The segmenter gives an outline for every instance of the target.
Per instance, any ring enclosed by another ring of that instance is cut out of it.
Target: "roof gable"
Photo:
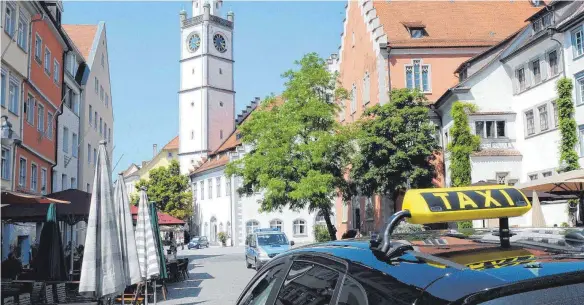
[[[98,29],[98,25],[61,25],[76,46],[87,63],[89,58],[92,48],[95,37]]]
[[[179,148],[179,136],[176,136],[163,147],[162,150],[175,150]]]

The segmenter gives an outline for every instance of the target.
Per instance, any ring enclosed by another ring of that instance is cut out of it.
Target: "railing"
[[[514,140],[506,139],[481,139],[481,143],[480,145],[481,149],[514,149]]]
[[[199,24],[203,22],[203,15],[199,15],[188,19],[183,20],[182,25],[183,29],[184,28]],[[210,17],[210,21],[221,25],[229,28],[233,28],[233,22],[216,16],[211,15]]]
[[[219,24],[225,26],[229,28],[233,28],[233,22],[227,20],[216,16],[210,16],[210,20]]]

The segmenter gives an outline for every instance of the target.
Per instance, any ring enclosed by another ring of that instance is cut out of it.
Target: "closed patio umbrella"
[[[57,220],[56,206],[53,202],[48,208],[47,217],[47,221],[43,226],[40,237],[39,249],[38,250],[39,255],[35,259],[35,269],[38,278],[45,280],[62,281],[66,280],[67,276],[65,260],[59,227]]]
[[[150,207],[150,215],[152,215],[152,224],[157,248],[158,256],[160,266],[160,270],[159,279],[167,279],[168,277],[165,261],[164,251],[160,234],[159,222],[156,204],[151,202]]]
[[[148,200],[145,187],[141,187],[137,219],[135,236],[138,256],[138,260],[140,268],[141,278],[147,281],[159,275],[160,273],[160,267],[156,242],[153,229]],[[147,289],[148,285],[145,285],[146,289],[146,297],[148,294]],[[145,297],[146,305],[149,299]]]
[[[115,187],[114,200],[116,207],[116,213],[120,244],[120,249],[122,256],[122,262],[125,280],[125,285],[128,286],[135,284],[141,281],[140,268],[138,263],[138,259],[134,229],[132,218],[130,211],[130,204],[122,173],[120,174]]]
[[[122,293],[126,286],[122,265],[122,256],[118,234],[117,220],[112,187],[110,162],[106,149],[106,141],[101,141],[99,146],[90,207],[86,232],[86,236],[79,288],[79,293],[92,293],[98,298],[110,297]]]
[[[532,197],[532,210],[531,208],[532,216],[532,227],[542,228],[547,226],[546,225],[546,224],[539,198],[535,191],[534,190]]]

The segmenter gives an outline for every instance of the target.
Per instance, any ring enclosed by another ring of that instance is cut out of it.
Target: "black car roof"
[[[490,288],[557,275],[566,274],[573,272],[584,272],[584,244],[568,244],[560,242],[565,235],[559,230],[553,230],[553,234],[545,234],[548,230],[540,231],[532,231],[516,232],[512,239],[511,248],[505,249],[500,247],[498,237],[487,231],[469,236],[446,234],[442,232],[424,232],[426,234],[394,235],[397,239],[406,238],[410,240],[399,240],[400,243],[413,245],[414,250],[389,259],[371,249],[369,240],[343,240],[309,245],[288,251],[291,255],[315,253],[329,255],[378,271],[403,283],[426,291],[433,296],[443,300],[453,301],[465,296]]]

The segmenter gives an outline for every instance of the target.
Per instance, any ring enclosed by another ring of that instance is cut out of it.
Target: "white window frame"
[[[106,92],[105,94],[105,104],[106,108],[109,108],[109,96]]]
[[[1,178],[5,180],[11,180],[11,167],[12,163],[11,150],[9,147],[2,146],[2,153],[6,153],[5,154],[2,158],[1,169]]]
[[[14,2],[2,1],[7,4],[6,5],[4,12],[3,10],[4,18],[4,25],[3,23],[4,30],[8,35],[8,36],[12,38],[15,33],[16,18],[16,6]],[[7,9],[10,9],[10,15],[7,14]]]
[[[579,105],[584,105],[584,73],[580,72],[582,73],[576,74],[575,79],[576,103],[576,105],[581,106]]]
[[[100,95],[99,93],[100,97],[100,99],[103,103],[104,101],[104,92],[105,94],[103,86],[100,86]]]
[[[93,124],[93,112],[92,105],[89,105],[88,110],[89,108],[89,126],[92,126]]]
[[[226,180],[225,183],[226,184],[225,191],[225,195],[227,196],[231,196],[231,178],[226,176],[225,179]]]
[[[47,192],[47,172],[48,174],[47,168],[41,167],[41,188],[40,190],[41,194],[45,195]]]
[[[542,71],[542,62],[540,58],[533,58],[533,59],[529,61],[529,69],[531,77],[532,82],[532,86],[534,86],[540,84],[544,81],[544,79]],[[536,63],[537,61],[539,72],[539,80],[536,80],[536,76],[534,66],[533,64]]]
[[[47,46],[45,46],[44,61],[44,72],[49,76],[51,76],[52,67],[51,66],[51,57],[52,53],[51,52]]]
[[[7,78],[8,73],[3,69],[1,69],[0,72],[1,77],[0,80],[0,94],[1,94],[0,98],[1,106],[6,108],[7,102],[6,98],[7,96],[6,92],[8,76]]]
[[[253,234],[256,229],[260,228],[260,222],[254,219],[251,219],[247,221],[245,225],[246,227],[246,237],[251,234]]]
[[[555,101],[552,101],[551,104],[553,116],[554,128],[557,128],[559,125],[559,118],[557,105]]]
[[[370,103],[370,76],[368,72],[365,72],[365,75],[363,81],[363,88],[362,92],[363,104],[364,106]]]
[[[28,97],[26,103],[26,121],[29,125],[34,126],[35,116],[34,109],[36,108],[35,106],[36,102],[35,101],[35,97],[31,94],[29,92]]]
[[[212,178],[209,178],[208,180],[207,178],[208,195],[208,199],[212,199],[213,197],[212,198],[213,188],[213,183]]]
[[[269,224],[270,228],[278,228],[280,232],[283,232],[283,227],[284,229],[283,222],[281,219],[275,218],[276,219],[272,219]]]
[[[539,127],[540,132],[546,131],[550,129],[551,124],[550,123],[550,118],[549,114],[550,114],[549,108],[547,103],[539,106],[537,106],[539,123],[540,129]],[[545,122],[543,121],[542,120],[542,108],[544,108],[546,117],[545,118]],[[541,123],[545,123],[545,127],[543,124]]]
[[[87,146],[87,164],[91,164],[91,155],[92,149],[91,144],[88,143]]]
[[[41,134],[44,134],[45,124],[45,110],[43,105],[39,102],[37,102],[37,130],[41,132]]]
[[[580,157],[584,157],[584,125],[579,125],[578,128],[578,135],[579,143],[580,147],[579,152]]]
[[[65,190],[68,189],[67,184],[69,182],[68,175],[64,173],[62,173],[61,176],[61,190]]]
[[[516,85],[516,93],[521,93],[528,89],[529,87],[529,85],[527,79],[526,69],[525,65],[519,65],[515,70],[515,75],[514,77]],[[524,86],[522,89],[521,84],[519,77],[519,71],[520,71],[523,70],[523,76]]]
[[[417,89],[421,92],[425,94],[432,94],[432,76],[431,78],[432,70],[430,64],[425,64],[421,58],[416,58],[411,60],[411,63],[404,65],[404,87],[412,90]],[[416,62],[419,62],[420,70],[419,72],[420,74],[419,84],[416,84],[414,67]],[[428,86],[427,90],[424,90],[423,85],[424,81],[423,80],[423,72],[425,67],[427,70],[427,80]],[[411,82],[413,87],[411,88],[408,87],[408,69],[411,69]]]
[[[38,33],[35,32],[35,59],[37,62],[38,63],[42,65],[43,56],[42,55],[42,49],[43,41],[41,37]]]
[[[204,185],[204,180],[201,180],[199,184],[200,184],[200,190],[201,188],[200,196],[200,200],[205,200],[205,195],[204,197],[205,192]]]
[[[218,198],[222,196],[221,191],[222,181],[221,177],[216,177],[215,181],[216,185],[216,198]]]
[[[58,86],[60,86],[60,65],[56,58],[55,57],[53,64],[53,82]]]
[[[30,186],[30,190],[34,192],[38,192],[38,177],[39,173],[38,168],[39,168],[37,164],[33,162],[31,162],[31,167]],[[34,172],[33,170],[34,168]]]
[[[47,110],[47,116],[46,133],[45,131],[46,136],[48,139],[52,139],[53,135],[53,125],[54,115],[52,112],[48,112]]]
[[[95,75],[94,79],[95,91],[96,94],[99,94],[99,81],[97,77]]]
[[[17,32],[17,43],[20,48],[26,53],[28,52],[28,29],[29,21],[27,17],[21,12],[20,11],[19,18]]]
[[[27,169],[28,163],[26,158],[21,156],[19,159],[19,171],[18,186],[24,188],[26,184],[27,173]],[[24,176],[23,173],[23,168],[24,170]],[[23,162],[24,160],[24,164]]]
[[[580,58],[580,57],[584,56],[584,26],[580,25],[577,29],[573,30],[570,35],[571,39],[574,59]],[[577,36],[578,34],[580,38],[580,44],[578,47],[576,35]]]
[[[562,68],[560,64],[560,60],[561,52],[560,53],[558,49],[551,49],[547,51],[545,56],[546,60],[547,68],[548,74],[547,72],[548,78],[552,78],[560,74]],[[550,58],[550,54],[554,53],[555,51],[556,57],[556,70],[555,74],[552,68]]]
[[[8,110],[16,115],[19,115],[19,83],[15,78],[11,77],[10,78],[8,82]],[[11,94],[11,89],[14,88],[14,94]]]
[[[300,218],[293,220],[293,236],[296,237],[306,236],[308,235],[307,228],[307,224],[306,220]],[[300,232],[300,228],[302,228],[304,232],[302,233]]]
[[[65,126],[63,128],[63,139],[62,148],[63,152],[68,153],[69,151],[69,128]]]
[[[351,115],[353,115],[356,113],[357,109],[357,88],[355,84],[353,84],[351,92]]]
[[[70,188],[72,189],[76,189],[77,187],[77,181],[76,177],[71,177],[70,180]]]
[[[526,135],[527,136],[532,136],[536,134],[537,132],[535,126],[535,122],[536,118],[535,111],[534,109],[529,109],[524,112],[525,119]],[[530,133],[530,128],[528,122],[528,118],[527,114],[530,113],[531,113],[533,121],[533,132]]]
[[[473,121],[474,123],[475,135],[477,134],[476,127],[476,123],[479,122],[483,122],[483,135],[480,135],[481,139],[491,139],[504,138],[504,139],[508,138],[507,127],[507,121],[503,119],[477,119]],[[489,137],[487,133],[487,122],[493,122],[494,126],[495,136],[493,137]],[[504,124],[504,136],[499,136],[497,130],[497,123],[499,122],[503,122]]]

